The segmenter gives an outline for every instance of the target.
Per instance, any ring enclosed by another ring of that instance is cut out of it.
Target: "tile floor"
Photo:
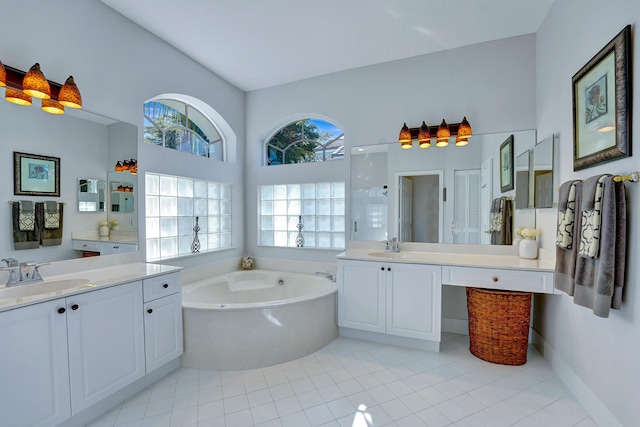
[[[290,362],[266,368],[231,372],[205,371],[181,368],[90,423],[88,427],[118,426],[123,427],[218,427],[268,426],[272,427],[337,426],[348,427],[395,426],[402,427],[439,426],[545,426],[597,426],[553,372],[539,353],[530,348],[527,364],[517,367],[490,364],[476,358],[468,352],[468,336],[445,334],[440,353],[415,350],[366,342],[341,337],[309,356]]]

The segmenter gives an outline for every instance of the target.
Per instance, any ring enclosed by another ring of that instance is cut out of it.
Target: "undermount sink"
[[[400,252],[369,252],[368,255],[370,256],[389,259],[405,259],[411,257],[411,254]]]
[[[0,298],[16,298],[25,297],[70,289],[73,288],[78,288],[91,282],[87,279],[67,279],[65,280],[58,280],[38,282],[27,284],[16,285],[10,287],[0,288]]]

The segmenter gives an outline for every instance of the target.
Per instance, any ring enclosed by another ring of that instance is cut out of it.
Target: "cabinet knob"
[[[388,266],[387,271],[391,271],[391,267],[389,267]]]
[[[166,289],[170,286],[166,283],[165,283],[161,286]]]
[[[71,307],[71,309],[75,311],[76,310],[80,307],[79,306],[78,304],[73,304]]]
[[[383,270],[384,272],[384,267],[383,266],[380,268],[382,272]]]
[[[65,313],[66,309],[63,307],[60,307],[60,309],[59,307],[57,311],[60,315],[61,314]]]
[[[493,282],[498,282],[499,280],[500,279],[496,276],[495,275],[492,279]]]
[[[153,312],[153,309],[150,308],[146,311],[150,314]]]

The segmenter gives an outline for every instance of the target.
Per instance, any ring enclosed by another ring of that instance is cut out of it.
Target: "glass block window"
[[[155,99],[144,104],[144,140],[148,143],[204,157],[214,158],[224,162],[222,136],[212,121],[200,111],[187,103],[170,99]]]
[[[232,243],[231,216],[231,185],[188,178],[147,173],[145,177],[146,235],[146,253],[147,261],[154,261],[197,253],[213,251],[231,247]]]
[[[326,121],[314,119],[303,119],[291,123],[283,127],[266,142],[266,164],[270,166],[288,164],[318,162],[334,160],[342,160],[344,156],[344,132],[332,123]]]
[[[264,246],[295,247],[300,246],[299,232],[302,238],[302,247],[329,249],[345,249],[345,182],[325,182],[319,183],[268,185],[258,187],[259,201],[259,244]],[[298,229],[299,223],[303,228]]]

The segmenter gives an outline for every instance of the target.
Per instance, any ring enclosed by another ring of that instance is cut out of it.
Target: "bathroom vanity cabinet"
[[[553,286],[553,264],[539,260],[523,260],[516,256],[417,252],[403,252],[391,253],[367,249],[353,249],[338,255],[338,323],[341,335],[391,344],[403,345],[438,351],[441,334],[442,286],[472,287],[552,294],[556,292]]]
[[[134,252],[138,251],[138,245],[134,243],[123,243],[115,241],[94,241],[73,239],[73,249],[88,252],[95,252],[101,255],[108,255],[122,253]]]
[[[441,278],[441,270],[439,266],[347,260],[338,260],[338,326],[345,328],[436,342],[440,342]]]
[[[180,278],[179,273],[174,273],[143,280],[144,298],[144,324],[146,367],[146,373],[150,372],[183,354],[182,300]]]
[[[180,306],[180,273],[174,273],[105,287],[0,312],[0,341],[4,349],[0,352],[0,397],[0,416],[3,426],[56,426],[87,409],[118,393],[150,372],[178,357],[182,352],[182,322]],[[157,287],[163,289],[166,294],[150,291]]]

